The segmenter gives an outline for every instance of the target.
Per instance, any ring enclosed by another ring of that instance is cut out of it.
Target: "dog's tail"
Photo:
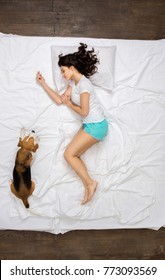
[[[29,208],[29,204],[27,198],[22,198],[22,200],[26,208]]]

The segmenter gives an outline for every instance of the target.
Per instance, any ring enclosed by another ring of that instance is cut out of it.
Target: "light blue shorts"
[[[84,123],[83,126],[84,131],[91,135],[93,137],[100,141],[104,139],[104,138],[107,134],[108,130],[108,123],[106,119],[104,119],[104,120],[100,122],[90,123]]]

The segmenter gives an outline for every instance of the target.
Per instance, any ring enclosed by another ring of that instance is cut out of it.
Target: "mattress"
[[[0,229],[45,231],[55,234],[81,229],[85,230],[95,229],[151,228],[156,230],[165,225],[165,84],[165,39],[152,41],[109,39],[49,37],[30,37],[0,33],[0,166]],[[58,71],[56,55],[61,52],[71,52],[82,41],[100,52],[100,76],[97,77],[95,87],[97,96],[110,124],[107,137],[87,151],[82,157],[90,173],[99,183],[97,190],[92,200],[88,203],[81,205],[81,200],[83,196],[83,189],[81,181],[65,161],[63,155],[65,149],[81,125],[80,117],[72,112],[64,105],[56,105],[46,94],[36,80],[36,71],[41,71],[50,87],[58,89],[60,78]],[[10,186],[16,153],[18,149],[17,145],[21,128],[35,131],[39,139],[39,148],[35,156],[31,167],[32,177],[35,182],[35,189],[29,200],[30,208],[26,209],[21,201],[11,193]],[[97,84],[100,78],[102,84]]]

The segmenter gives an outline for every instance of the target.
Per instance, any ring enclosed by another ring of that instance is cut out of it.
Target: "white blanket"
[[[7,35],[0,33],[0,165],[0,229],[19,229],[38,230],[56,233],[62,233],[75,229],[145,228],[153,228],[157,229],[165,225],[165,83],[165,40],[149,41],[94,39],[86,38],[30,37]],[[102,46],[116,46],[114,91],[110,93],[102,89],[97,90],[98,97],[107,116],[109,124],[109,132],[105,140],[97,144],[84,154],[83,158],[91,175],[100,183],[94,197],[91,202],[81,205],[84,190],[81,181],[64,160],[63,153],[67,145],[81,125],[79,117],[64,105],[59,106],[53,103],[36,81],[35,77],[38,70],[44,75],[49,85],[53,88],[54,86],[52,75],[51,52],[51,45],[67,46],[84,42],[91,45]],[[20,131],[22,127],[35,130],[37,135],[40,139],[39,148],[36,154],[31,168],[32,177],[36,184],[35,190],[29,201],[31,206],[27,211],[22,202],[11,194],[10,185]]]

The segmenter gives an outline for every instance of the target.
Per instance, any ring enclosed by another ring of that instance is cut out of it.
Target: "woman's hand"
[[[61,95],[61,99],[62,103],[68,106],[71,101],[69,100],[71,100],[71,96],[72,88],[69,84],[65,92]]]
[[[71,103],[70,97],[71,96],[69,96],[64,93],[64,94],[61,95],[61,99],[62,103],[68,106],[69,106],[70,101]]]
[[[62,104],[62,101],[60,96],[59,93],[54,90],[48,86],[40,72],[37,72],[36,77],[37,80],[45,91],[54,102],[59,105]]]
[[[67,89],[65,90],[64,95],[70,97],[71,98],[72,89],[71,85],[68,85]]]
[[[45,84],[45,80],[39,71],[38,73],[37,71],[36,77],[37,81],[42,85]]]

